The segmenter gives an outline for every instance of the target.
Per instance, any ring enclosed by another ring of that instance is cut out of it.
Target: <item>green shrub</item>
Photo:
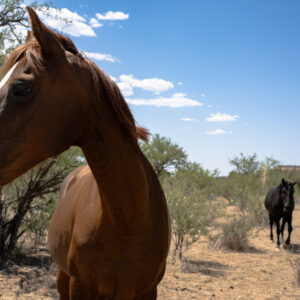
[[[209,176],[198,164],[190,164],[187,168],[179,170],[172,176],[167,177],[163,181],[163,185],[167,200],[171,217],[172,231],[172,238],[174,246],[174,256],[178,255],[181,260],[184,251],[190,247],[193,243],[199,239],[200,234],[207,234],[207,227],[212,218],[211,217],[216,214],[211,213],[211,209],[206,191],[204,182],[207,182]]]
[[[269,216],[267,211],[264,206],[264,195],[263,195],[258,196],[256,195],[254,196],[249,197],[247,211],[249,216],[252,220],[254,226],[262,228],[269,226]]]
[[[45,231],[48,225],[48,222],[54,210],[59,189],[61,183],[68,174],[76,167],[84,163],[84,161],[81,150],[77,147],[73,147],[56,158],[51,158],[29,171],[9,185],[0,190],[0,252],[5,253],[12,253],[15,249],[20,248],[22,243],[28,237],[35,242],[42,239],[45,235]]]

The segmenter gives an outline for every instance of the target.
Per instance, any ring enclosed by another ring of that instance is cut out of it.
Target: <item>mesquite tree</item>
[[[167,174],[170,174],[171,171],[174,171],[187,163],[187,155],[183,149],[169,138],[158,135],[160,134],[155,134],[151,139],[149,143],[141,142],[141,148],[144,153],[152,165],[156,173],[160,178]]]
[[[42,2],[32,1],[29,2],[24,0],[0,0],[0,66],[2,66],[5,59],[8,53],[14,48],[22,44],[26,37],[26,31],[29,29],[28,16],[27,12],[25,8],[25,4],[30,6],[38,10],[43,10],[46,14],[49,13],[49,9],[51,2],[46,1]],[[63,22],[70,23],[66,20],[62,19]]]
[[[215,214],[212,210],[210,205],[209,188],[213,179],[214,173],[203,169],[201,166],[195,163],[188,163],[186,166],[178,170],[172,175],[163,179],[163,186],[167,200],[170,213],[172,229],[173,252],[174,256],[178,256],[181,260],[183,252],[191,246],[194,242],[198,240],[201,234],[203,235],[207,233],[207,226],[213,221]]]
[[[12,252],[15,248],[19,239],[26,233],[39,235],[43,236],[47,226],[58,197],[57,193],[61,183],[71,170],[85,162],[79,148],[74,147],[57,158],[52,158],[47,160],[15,181],[11,184],[1,190],[0,197],[0,254]]]

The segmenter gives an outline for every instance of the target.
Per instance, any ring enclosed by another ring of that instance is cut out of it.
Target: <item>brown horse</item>
[[[170,239],[170,230],[167,206],[164,195],[157,177],[151,166],[140,150],[137,141],[138,137],[146,138],[146,132],[136,127],[134,119],[116,84],[91,61],[80,54],[70,39],[54,32],[45,26],[32,9],[28,8],[31,22],[32,34],[28,35],[26,43],[11,53],[2,70],[4,77],[0,84],[0,187],[8,183],[45,159],[59,154],[73,145],[81,146],[89,165],[74,170],[63,183],[60,201],[49,226],[49,244],[52,257],[59,267],[57,284],[61,300],[96,300],[114,299],[119,300],[144,300],[157,298],[157,286],[164,274]]]

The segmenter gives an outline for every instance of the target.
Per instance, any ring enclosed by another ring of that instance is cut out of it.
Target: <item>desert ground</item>
[[[258,300],[271,300],[300,299],[300,288],[297,283],[300,278],[300,204],[294,211],[292,240],[289,249],[276,250],[275,245],[269,239],[269,229],[260,230],[250,238],[250,249],[245,252],[234,252],[215,249],[207,239],[203,238],[184,253],[182,262],[175,260],[170,254],[165,276],[159,286],[158,299],[184,300],[189,299],[206,299],[233,300],[237,299]],[[18,299],[22,300],[28,299],[49,300],[58,298],[55,285],[56,266],[52,263],[45,245],[39,249],[10,261],[0,261],[0,299],[7,300]],[[297,280],[297,261],[298,259],[299,277]]]

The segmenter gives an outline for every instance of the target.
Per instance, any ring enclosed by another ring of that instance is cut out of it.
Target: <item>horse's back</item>
[[[67,258],[73,234],[74,227],[79,225],[87,220],[89,220],[89,224],[93,225],[93,218],[95,218],[95,210],[97,210],[96,206],[100,202],[92,198],[98,198],[99,196],[95,180],[88,165],[84,165],[74,170],[67,176],[62,185],[60,192],[60,200],[50,222],[48,236],[48,241],[52,259],[67,273]],[[92,231],[89,227],[82,224],[82,227]],[[78,210],[80,213],[81,217],[78,217]]]
[[[76,181],[78,181],[79,178],[90,172],[89,166],[88,165],[85,165],[81,166],[72,171],[65,179],[62,184],[60,190],[60,199],[62,199],[65,195],[66,193]]]

